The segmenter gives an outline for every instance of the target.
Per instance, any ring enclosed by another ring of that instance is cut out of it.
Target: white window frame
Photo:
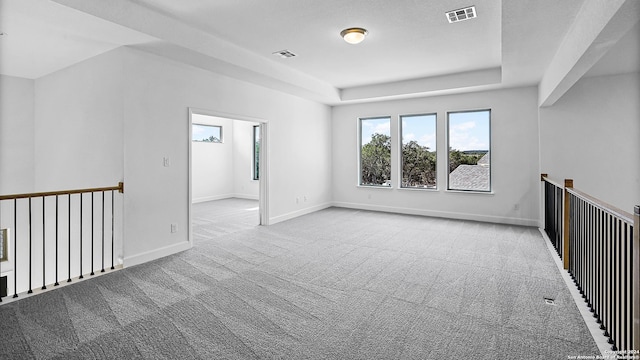
[[[477,193],[482,194],[493,194],[493,183],[492,175],[493,171],[492,156],[492,110],[488,107],[483,109],[453,111],[448,111],[446,117],[446,141],[447,145],[446,158],[446,163],[447,191],[452,192]],[[469,113],[473,113],[476,112],[489,112],[488,131],[488,139],[489,141],[487,154],[489,162],[489,189],[485,190],[475,189],[463,189],[451,188],[450,173],[450,150],[451,152],[450,137],[450,114]]]
[[[260,175],[260,171],[259,152],[257,158],[256,155],[256,145],[257,141],[260,141],[260,125],[253,125],[252,130],[252,136],[253,140],[252,145],[253,145],[252,154],[253,161],[252,162],[252,179],[256,181],[259,180]],[[260,149],[259,151],[260,153],[262,144],[260,142]],[[259,171],[256,171],[256,167],[257,169]]]
[[[370,185],[362,183],[362,153],[361,155],[362,147],[362,122],[368,120],[377,120],[388,119],[389,123],[389,128],[391,129],[392,117],[388,115],[381,116],[377,116],[363,117],[358,118],[357,127],[358,136],[357,147],[358,147],[357,152],[357,187],[372,188],[389,189],[393,188],[392,177],[393,172],[393,168],[391,165],[389,177],[390,176],[388,185]],[[391,158],[390,161],[390,165],[393,160],[392,158],[393,154],[390,154]],[[392,145],[393,147],[393,139],[391,139]],[[391,137],[391,130],[389,136]]]
[[[438,174],[438,150],[437,152],[438,144],[438,117],[437,112],[424,112],[426,113],[407,114],[399,115],[398,119],[399,135],[399,172],[399,189],[408,190],[417,190],[436,191],[439,189]],[[419,116],[435,116],[435,144],[432,150],[436,153],[435,176],[436,183],[435,187],[403,186],[403,169],[404,165],[403,146],[404,137],[402,123],[403,117],[416,117]]]
[[[213,128],[217,128],[219,129],[220,137],[219,141],[212,141],[194,140],[192,136],[192,142],[204,143],[208,143],[213,144],[220,143],[220,144],[224,143],[223,129],[223,125],[214,125],[199,123],[192,123],[192,128],[195,126],[209,127]]]

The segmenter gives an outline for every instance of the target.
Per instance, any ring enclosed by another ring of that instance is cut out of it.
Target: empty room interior
[[[638,234],[640,207],[640,2],[636,0],[474,0],[397,1],[123,0],[0,0],[0,331],[2,359],[274,359],[562,359],[634,357],[640,349]]]

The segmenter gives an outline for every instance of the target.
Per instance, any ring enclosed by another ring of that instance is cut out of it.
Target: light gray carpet
[[[194,205],[195,249],[62,288],[0,307],[0,359],[56,358],[65,359],[515,359],[566,359],[570,355],[595,355],[599,353],[537,229],[332,208],[268,227],[257,227],[257,202],[242,200]],[[545,305],[544,297],[555,298],[557,306]]]

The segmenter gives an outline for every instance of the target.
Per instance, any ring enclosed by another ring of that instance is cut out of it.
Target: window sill
[[[410,187],[401,187],[397,189],[403,191],[422,191],[433,192],[437,192],[439,191],[437,187],[435,188],[428,188]]]
[[[489,195],[495,195],[494,191],[486,191],[466,190],[454,190],[448,189],[444,191],[447,193],[467,194]]]
[[[355,186],[358,188],[369,189],[388,189],[390,190],[394,188],[391,186],[383,186],[365,185],[359,185]]]

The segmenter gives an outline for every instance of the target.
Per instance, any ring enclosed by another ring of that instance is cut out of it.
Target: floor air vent
[[[475,6],[471,6],[464,8],[450,11],[445,13],[450,24],[452,23],[470,19],[477,17]]]
[[[545,304],[550,305],[556,305],[555,300],[550,298],[544,298]]]

